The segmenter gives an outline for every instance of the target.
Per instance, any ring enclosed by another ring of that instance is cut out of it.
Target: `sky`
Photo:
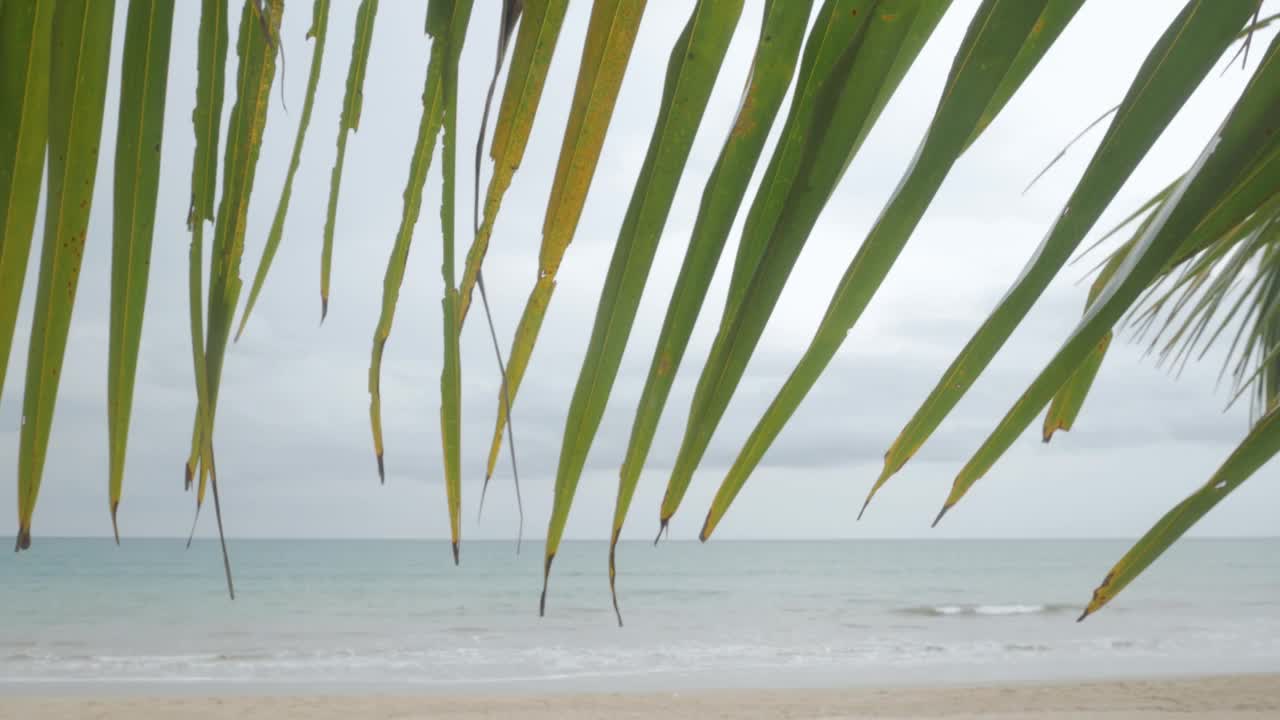
[[[1089,260],[1065,269],[987,371],[926,446],[881,492],[861,522],[854,519],[894,437],[1033,252],[1076,183],[1102,131],[1090,133],[1029,193],[1022,189],[1068,140],[1121,98],[1147,51],[1181,8],[1176,0],[1090,2],[1083,9],[994,123],[957,163],[887,280],[825,374],[770,450],[717,531],[719,538],[1135,537],[1210,475],[1247,430],[1246,407],[1223,411],[1230,394],[1215,385],[1220,355],[1173,377],[1129,341],[1115,342],[1074,431],[1042,445],[1037,422],[935,530],[928,528],[958,470],[1075,325],[1083,306]],[[227,354],[216,436],[226,529],[236,537],[448,537],[437,412],[441,361],[439,163],[432,167],[382,374],[387,483],[379,487],[368,421],[367,371],[388,254],[398,225],[430,44],[423,32],[423,3],[383,2],[377,16],[359,129],[349,140],[338,213],[328,320],[319,324],[319,261],[325,209],[357,2],[334,2],[321,83],[280,252],[244,336]],[[821,216],[670,532],[673,539],[694,538],[725,469],[809,341],[841,274],[912,158],[977,0],[956,0],[888,105]],[[668,54],[693,0],[649,2],[591,190],[514,412],[528,540],[544,535],[561,435],[612,248],[649,142]],[[194,404],[186,296],[187,230],[198,3],[177,4],[157,224],[120,521],[124,537],[185,536],[195,502],[181,487]],[[39,536],[108,535],[106,379],[113,153],[104,151],[34,533]],[[566,538],[607,538],[630,424],[705,184],[738,105],[760,23],[763,0],[748,0],[669,216],[615,388],[577,493]],[[484,273],[504,354],[536,275],[540,230],[584,42],[589,2],[571,3],[527,152],[499,215]],[[463,335],[463,538],[513,538],[518,519],[508,460],[503,457],[479,520],[476,510],[500,384],[487,331],[476,312]],[[276,81],[250,212],[242,275],[249,284],[278,199],[303,101],[310,55],[310,3],[292,0],[284,14],[285,74]],[[1095,226],[1094,238],[1191,164],[1249,76],[1221,61]],[[742,219],[740,215],[679,372],[623,536],[650,540],[693,390],[721,312]],[[458,208],[471,207],[470,159],[493,59],[499,2],[477,1],[461,64]],[[1220,505],[1193,532],[1203,535],[1273,535],[1280,484],[1269,466]],[[16,473],[22,385],[38,261],[33,254],[0,412],[0,483],[12,485]],[[126,2],[118,4],[104,136],[113,148]],[[16,530],[15,492],[0,492],[0,535]],[[458,222],[460,259],[472,236],[463,211]],[[215,532],[208,512],[197,532]]]

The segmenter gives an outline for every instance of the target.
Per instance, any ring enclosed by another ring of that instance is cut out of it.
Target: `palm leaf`
[[[389,338],[415,228],[420,215],[423,190],[443,119],[442,92],[442,78],[446,56],[446,43],[436,40],[432,44],[422,99],[423,107],[415,148],[410,160],[409,176],[403,196],[404,200],[402,215],[384,278],[384,286],[379,320],[374,332],[371,362],[369,373],[370,415],[374,446],[380,481],[385,483],[384,447],[381,410],[381,368],[386,344]]]
[[[490,148],[493,170],[484,198],[483,215],[466,258],[466,265],[460,289],[460,324],[464,322],[470,306],[473,290],[491,238],[495,221],[503,199],[523,158],[568,6],[568,0],[525,0],[522,19],[517,36]],[[478,187],[474,201],[479,202]],[[478,184],[479,174],[477,166],[476,180]]]
[[[1112,332],[1107,332],[1081,366],[1076,369],[1069,380],[1054,397],[1046,414],[1042,431],[1042,440],[1047,443],[1057,430],[1070,431],[1082,407],[1112,340]],[[1114,253],[1092,284],[1087,297],[1085,311],[1092,305],[1126,258],[1129,246],[1125,246],[1122,252]]]
[[[318,86],[326,39],[330,0],[315,0],[313,7],[313,19],[306,37],[315,41],[306,92],[285,181],[272,223],[254,279],[235,337],[238,342],[256,302],[283,236],[284,225],[291,197],[293,182],[300,163],[301,152],[313,110],[316,91]]]
[[[174,4],[163,0],[130,0],[126,22],[114,183],[114,225],[108,373],[109,499],[114,536],[120,542],[116,515],[121,496],[137,362],[143,324],[159,185],[164,116]]]
[[[330,284],[331,266],[338,199],[349,131],[354,132],[358,131],[363,99],[363,86],[367,72],[368,58],[379,0],[362,0],[357,12],[352,50],[339,126],[337,142],[337,154],[331,176],[331,185],[323,234],[320,293],[322,305],[321,322],[327,315]]]
[[[621,470],[610,543],[609,576],[616,611],[616,548],[623,525],[662,412],[733,223],[744,198],[751,176],[790,84],[797,63],[812,0],[770,0],[765,4],[761,33],[737,116],[705,187],[700,208],[649,369],[648,376],[637,408],[626,455]]]
[[[189,254],[189,312],[197,401],[193,430],[192,447],[186,464],[185,485],[189,489],[198,473],[197,513],[203,501],[210,458],[202,462],[203,432],[208,426],[209,403],[204,345],[203,233],[205,220],[214,221],[220,123],[225,91],[225,70],[228,39],[226,4],[220,0],[203,0],[197,52],[197,89],[193,120],[195,139],[192,175],[192,194],[188,222],[192,236]]]
[[[948,6],[946,1],[921,2],[836,0],[827,2],[814,25],[797,82],[797,98],[783,132],[789,142],[776,151],[749,214],[732,275],[728,299],[719,330],[697,384],[684,436],[661,505],[660,524],[664,529],[678,507],[741,378],[802,249],[823,208],[884,107]]]
[[[250,196],[252,192],[275,72],[276,46],[284,0],[269,0],[266,4],[266,16],[260,16],[252,3],[246,3],[242,13],[237,44],[239,60],[236,79],[236,98],[231,111],[223,164],[222,193],[216,219],[208,293],[205,352],[205,401],[200,402],[198,426],[201,440],[201,487],[207,471],[213,491],[220,538],[224,538],[213,452],[213,439],[222,368],[242,282],[240,275]],[[223,552],[229,592],[234,595],[224,539]],[[192,263],[198,262],[193,242]],[[267,32],[262,32],[261,23],[266,23]]]
[[[114,3],[109,0],[63,0],[54,8],[51,23],[51,53],[48,76],[48,150],[49,166],[43,246],[28,356],[18,461],[18,528],[16,550],[30,547],[32,517],[39,492],[85,244],[94,189],[106,94],[107,74],[113,31]]]
[[[1005,0],[989,0],[980,7],[955,58],[937,110],[910,168],[860,247],[839,284],[810,346],[743,446],[715,496],[699,537],[707,539],[775,438],[822,373],[888,273],[957,159],[994,117],[993,109],[999,109],[1035,66],[1074,14],[1073,4],[1066,1],[1034,3]]]
[[[508,417],[533,351],[541,324],[554,290],[556,274],[566,251],[574,236],[595,170],[647,0],[594,0],[573,99],[545,216],[537,281],[526,303],[514,337],[499,398],[498,413],[489,456],[489,468],[494,467]]]
[[[461,486],[460,454],[461,398],[458,295],[455,276],[455,219],[458,65],[472,9],[472,0],[432,0],[428,10],[428,31],[436,41],[445,44],[445,61],[442,75],[443,135],[442,153],[443,197],[441,211],[443,246],[443,274],[445,291],[442,303],[444,336],[444,359],[441,377],[441,425],[446,494],[450,521],[453,557],[456,565],[459,561]]]
[[[473,185],[473,204],[472,223],[475,235],[467,255],[460,294],[459,333],[467,315],[472,283],[479,288],[500,376],[505,379],[506,371],[481,272],[493,220],[489,220],[490,230],[481,244],[480,195],[480,182],[483,160],[483,150],[493,98],[513,31],[523,12],[523,0],[504,0],[502,13],[499,22],[499,37],[494,69],[486,94],[480,127],[475,147]],[[516,552],[519,553],[523,536],[524,515],[520,489],[513,428],[509,424],[507,430],[518,514]],[[519,71],[529,80],[523,86],[529,88],[529,81],[537,80],[538,90],[533,99],[533,107],[536,107],[545,73],[541,71],[531,71],[526,67]],[[541,3],[534,8],[535,17],[529,22],[540,35],[543,29],[543,21],[547,19],[546,6]],[[486,472],[478,505],[477,518],[482,515],[489,482],[492,472]],[[549,45],[553,48],[559,32],[559,23],[556,22]],[[503,385],[502,402],[509,409],[509,399]],[[492,179],[501,171],[496,163]],[[512,89],[513,98],[521,90]],[[523,142],[520,146],[520,156],[523,152]],[[520,58],[527,65],[530,61]]]
[[[5,101],[0,107],[0,397],[2,395],[30,251],[44,165],[46,141],[48,131],[50,40],[54,0],[33,0],[29,2],[0,4],[0,97]]]
[[[1073,332],[957,476],[937,520],[943,516],[996,461],[1046,405],[1099,342],[1173,258],[1184,239],[1223,198],[1255,161],[1257,148],[1265,144],[1276,114],[1280,112],[1280,74],[1275,71],[1280,52],[1280,37],[1273,42],[1229,116],[1202,153],[1192,170],[1184,176],[1114,277]]]
[[[660,238],[697,131],[742,11],[743,0],[700,0],[671,52],[655,129],[620,231],[602,293],[589,345],[569,409],[557,476],[546,547],[541,610],[545,610],[546,582],[564,530],[572,500],[616,377]]]
[[[1274,140],[1270,151],[1262,152],[1252,166],[1196,226],[1129,316],[1127,322],[1140,327],[1151,324],[1166,306],[1172,306],[1161,329],[1151,340],[1151,351],[1162,343],[1161,362],[1172,359],[1174,365],[1189,360],[1198,342],[1202,344],[1201,358],[1233,320],[1261,278],[1258,274],[1246,292],[1242,293],[1206,340],[1204,335],[1223,300],[1233,291],[1246,263],[1266,245],[1257,239],[1280,210],[1280,195],[1266,196],[1280,179],[1280,166]],[[1047,442],[1056,429],[1070,429],[1106,351],[1110,333],[1054,398],[1045,420],[1042,437]],[[1091,287],[1088,304],[1092,303],[1118,267],[1134,243],[1132,239],[1119,247],[1111,256]],[[1215,281],[1208,282],[1217,265],[1231,252],[1238,256],[1218,273]],[[1167,197],[1171,185],[1142,207],[1152,207]],[[1149,213],[1134,234],[1141,237],[1155,215]],[[1188,304],[1199,288],[1206,288],[1194,305]],[[1181,267],[1182,273],[1172,281],[1173,273]],[[1229,351],[1224,362],[1229,362],[1233,354]],[[1183,322],[1173,324],[1180,315]]]
[[[1280,410],[1273,409],[1254,426],[1247,436],[1228,457],[1215,473],[1203,486],[1164,515],[1121,559],[1108,573],[1082,614],[1080,620],[1102,608],[1141,573],[1202,517],[1258,470],[1280,450]]]
[[[1048,286],[1145,155],[1228,46],[1255,4],[1252,0],[1213,1],[1191,0],[1154,46],[1130,86],[1113,121],[1074,192],[1024,271],[954,360],[886,453],[883,469],[866,501],[914,455],[979,377]]]

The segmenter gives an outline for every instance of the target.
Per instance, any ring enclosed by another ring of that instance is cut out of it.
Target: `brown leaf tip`
[[[857,515],[855,521],[860,521],[867,509],[872,498],[870,493],[867,498],[866,498]]]
[[[117,512],[119,504],[119,501],[113,501],[110,508],[112,526],[115,543],[118,547],[120,544],[120,538],[117,520]]]
[[[190,491],[193,484],[194,474],[194,468],[192,462],[186,462],[184,465],[184,491]]]
[[[656,547],[663,536],[664,532],[668,532],[670,516],[660,518],[660,526],[653,544]]]
[[[946,503],[942,508],[936,517],[932,522],[931,527],[936,527],[953,505],[953,503]]]
[[[15,547],[15,552],[17,552],[29,549],[31,545],[31,536],[29,527],[24,527],[19,529],[16,540]]]
[[[454,562],[456,566],[460,565],[460,550],[458,542],[454,541],[452,544],[452,553]]]
[[[381,484],[385,485],[385,471],[383,453],[377,453],[376,456],[377,466],[380,483]]]
[[[539,603],[539,617],[545,617],[547,593],[551,567],[556,553],[551,553],[546,556],[544,567],[544,581]]]

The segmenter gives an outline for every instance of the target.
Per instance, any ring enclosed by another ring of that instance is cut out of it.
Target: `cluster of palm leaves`
[[[642,392],[621,471],[611,539],[615,546],[677,372],[736,218],[747,205],[724,310],[687,412],[685,430],[661,507],[663,527],[678,509],[814,226],[842,176],[950,4],[948,0],[821,0],[764,0],[762,23],[742,101],[709,177]],[[1225,337],[1236,395],[1252,388],[1255,410],[1248,433],[1206,484],[1163,517],[1104,578],[1085,614],[1105,604],[1204,514],[1280,450],[1280,248],[1280,39],[1254,51],[1250,79],[1193,165],[1112,232],[1135,228],[1103,261],[1078,325],[957,475],[939,521],[1043,412],[1045,439],[1072,426],[1118,325],[1134,322],[1170,363],[1183,363]],[[23,405],[18,470],[19,550],[29,545],[96,178],[115,14],[112,0],[0,0],[0,387],[8,359],[47,159],[46,213]],[[483,261],[505,193],[522,161],[569,0],[504,0],[498,32],[498,59],[486,103],[475,159],[471,246],[459,264],[456,227],[458,72],[474,0],[428,0],[425,23],[432,45],[399,229],[387,268],[369,375],[370,417],[379,473],[383,464],[379,371],[436,147],[441,147],[444,360],[440,386],[444,475],[455,562],[460,534],[460,335],[477,288],[484,299]],[[318,87],[331,2],[313,0],[311,71],[286,179],[247,301],[239,304],[246,221],[281,43],[282,0],[239,2],[235,76],[225,76],[231,14],[226,0],[202,0],[193,122],[196,139],[189,214],[191,338],[197,405],[186,479],[201,504],[208,486],[218,506],[214,432],[222,367],[238,311],[243,332],[282,238],[292,188]],[[726,473],[699,534],[706,541],[873,298],[958,158],[981,136],[1073,18],[1085,0],[983,0],[974,13],[914,159],[848,265],[815,335]],[[1253,31],[1275,18],[1260,18],[1260,0],[1189,0],[1143,62],[1077,185],[1034,256],[898,435],[866,502],[928,441],[1065,265],[1190,95],[1233,48],[1248,63]],[[566,423],[546,541],[545,574],[549,576],[586,458],[595,439],[690,150],[745,4],[743,0],[698,0],[671,52],[655,127],[619,233]],[[115,156],[109,361],[109,498],[113,521],[120,498],[160,174],[160,145],[172,39],[174,0],[128,0]],[[546,210],[537,275],[503,366],[487,471],[492,474],[566,252],[574,237],[646,5],[645,0],[593,0],[570,112]],[[362,0],[357,13],[324,231],[321,295],[326,308],[334,226],[348,133],[357,129],[378,0]],[[509,68],[490,138],[486,136],[490,105],[510,48]],[[493,165],[482,203],[479,191],[485,139]],[[777,143],[765,163],[766,140],[790,96]],[[206,223],[212,228],[210,273],[203,275]],[[229,83],[233,103],[226,128],[219,126]],[[763,178],[748,204],[748,183],[758,170]]]

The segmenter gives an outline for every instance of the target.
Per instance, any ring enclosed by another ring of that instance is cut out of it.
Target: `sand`
[[[1280,674],[1115,681],[1063,684],[871,689],[707,691],[635,694],[557,694],[541,696],[443,696],[320,695],[300,696],[255,695],[140,697],[0,697],[0,718],[30,720],[96,719],[165,720],[172,718],[270,720],[313,718],[319,720],[481,718],[519,718],[523,720],[566,720],[648,718],[683,720],[722,718],[764,719],[945,718],[958,719],[1011,718],[1099,718],[1121,720],[1175,716],[1179,718],[1280,718]]]

